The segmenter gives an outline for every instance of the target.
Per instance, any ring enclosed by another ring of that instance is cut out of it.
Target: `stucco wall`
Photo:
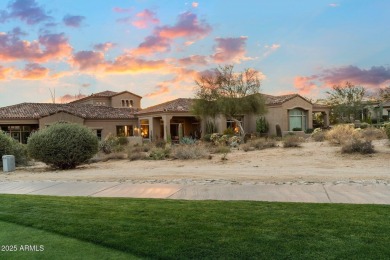
[[[133,100],[133,108],[140,108],[141,106],[141,98],[130,93],[125,93],[111,97],[111,106],[114,107],[118,108],[122,107],[122,100]]]
[[[60,121],[67,122],[71,123],[84,124],[84,119],[64,112],[60,112],[55,114],[39,119],[39,128],[41,129],[47,126]]]
[[[133,130],[135,128],[134,127],[138,127],[138,120],[136,119],[128,119],[126,120],[85,120],[85,126],[94,130],[98,129],[102,129],[102,139],[104,139],[107,135],[111,133],[116,136],[116,126],[133,125]]]

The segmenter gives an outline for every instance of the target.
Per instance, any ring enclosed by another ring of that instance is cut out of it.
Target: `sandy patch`
[[[214,155],[212,159],[192,160],[139,161],[113,160],[81,166],[74,170],[62,171],[52,171],[43,164],[37,164],[31,167],[20,168],[9,174],[0,174],[0,181],[113,181],[139,183],[167,183],[190,184],[230,183],[235,184],[278,183],[345,182],[390,183],[390,147],[387,139],[373,142],[378,153],[370,155],[362,155],[356,154],[350,155],[340,154],[340,147],[334,147],[325,142],[308,142],[303,144],[301,148],[284,148],[280,147],[259,151],[245,152],[241,150],[235,150],[227,155],[227,161],[221,161],[222,155],[218,154]]]

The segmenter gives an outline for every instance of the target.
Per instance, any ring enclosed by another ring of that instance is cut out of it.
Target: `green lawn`
[[[108,259],[126,257],[177,259],[188,258],[228,258],[245,259],[249,258],[318,259],[390,259],[390,206],[374,205],[319,204],[209,201],[192,201],[74,197],[58,197],[11,195],[0,195],[0,245],[18,244],[42,244],[46,249],[42,252],[0,252],[0,256],[13,257],[23,259],[23,256],[52,259],[61,257],[67,258]]]

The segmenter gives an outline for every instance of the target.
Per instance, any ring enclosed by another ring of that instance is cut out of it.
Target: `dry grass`
[[[352,125],[348,125],[344,124],[342,125],[337,125],[327,132],[325,136],[326,140],[330,142],[331,144],[336,145],[341,145],[346,142],[351,138],[360,134],[356,131]]]
[[[356,153],[367,154],[371,154],[375,152],[374,147],[372,144],[372,141],[364,140],[355,138],[351,138],[342,145],[341,153]]]
[[[378,129],[373,127],[369,127],[360,131],[360,133],[361,137],[368,141],[378,140],[385,139],[387,138],[386,133],[384,130],[385,129]]]
[[[276,147],[276,141],[272,139],[258,138],[260,139],[255,139],[251,140],[246,143],[241,145],[240,148],[246,152],[248,151],[261,150],[269,148]]]
[[[301,146],[301,144],[304,140],[303,138],[295,135],[288,135],[283,138],[282,143],[284,148],[299,147]]]
[[[209,153],[207,149],[204,145],[178,145],[172,147],[171,155],[173,158],[186,160],[187,159],[198,159],[207,158],[209,157]]]

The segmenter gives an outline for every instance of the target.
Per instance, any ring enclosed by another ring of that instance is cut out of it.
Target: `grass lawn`
[[[65,258],[107,259],[127,257],[154,258],[210,258],[234,258],[244,259],[251,258],[328,259],[390,259],[390,206],[376,205],[277,203],[233,201],[190,201],[139,199],[31,196],[19,195],[0,195],[0,245],[25,244],[44,245],[45,250],[41,252],[0,252],[0,258],[4,259],[2,256],[24,259],[23,256],[52,259]]]

